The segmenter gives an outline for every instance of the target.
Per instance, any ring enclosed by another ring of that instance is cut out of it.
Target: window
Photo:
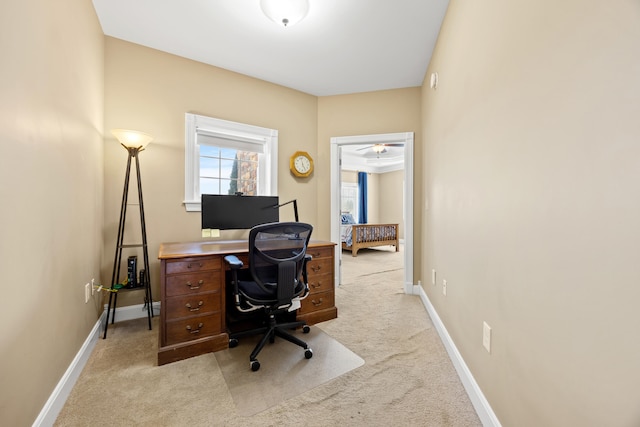
[[[341,213],[347,213],[351,214],[353,218],[357,221],[359,212],[358,209],[358,185],[355,183],[343,182],[341,186]]]
[[[200,168],[199,181],[201,194],[227,194],[234,195],[237,191],[250,196],[258,195],[258,189],[257,180],[259,167],[258,152],[246,151],[234,148],[228,148],[206,144],[199,145],[200,153]]]
[[[277,153],[278,131],[265,128],[187,113],[185,127],[185,198],[184,203],[187,211],[201,211],[201,194],[234,194],[238,192],[248,195],[257,195],[274,196],[277,188]]]

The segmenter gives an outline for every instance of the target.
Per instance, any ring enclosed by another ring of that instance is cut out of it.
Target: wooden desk
[[[160,245],[159,256],[161,263],[161,303],[158,354],[158,366],[206,353],[228,348],[226,280],[224,256],[231,254],[236,255],[246,264],[248,260],[248,240],[178,243],[164,243]],[[334,254],[336,244],[329,242],[311,241],[307,251],[314,258],[307,265],[310,294],[302,301],[302,305],[297,314],[297,318],[312,324],[338,317],[335,305]],[[227,310],[236,310],[233,306]]]

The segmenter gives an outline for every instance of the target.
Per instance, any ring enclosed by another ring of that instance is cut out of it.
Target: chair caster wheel
[[[250,366],[252,371],[254,372],[259,370],[260,368],[260,363],[256,360],[252,360],[254,361],[250,361]]]
[[[308,348],[306,349],[305,350],[305,358],[308,359],[312,358],[313,354],[313,353],[312,349]]]
[[[234,348],[238,346],[238,340],[234,338],[230,339],[228,344],[229,348]]]
[[[304,325],[302,329],[302,332],[306,334],[310,332],[310,327],[308,325]]]

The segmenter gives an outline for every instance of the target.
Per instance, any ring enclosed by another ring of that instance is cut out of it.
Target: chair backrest
[[[301,278],[307,248],[313,228],[310,224],[295,222],[279,222],[259,225],[251,229],[249,236],[249,269],[254,281],[264,288],[277,287],[278,304],[284,304],[290,302],[295,295],[296,289]]]

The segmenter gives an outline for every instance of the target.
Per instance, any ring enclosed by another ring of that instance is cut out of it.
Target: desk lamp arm
[[[278,205],[273,206],[274,209],[277,209],[283,206],[293,203],[294,210],[295,222],[299,222],[298,209],[297,204],[297,200],[295,199],[288,201]]]

